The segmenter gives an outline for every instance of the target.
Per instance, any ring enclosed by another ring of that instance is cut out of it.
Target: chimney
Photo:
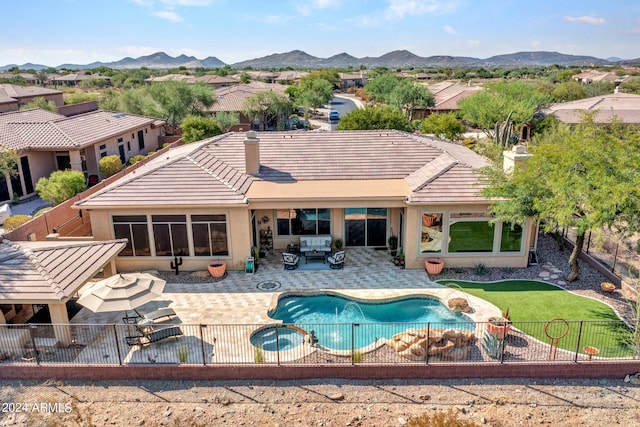
[[[521,145],[514,145],[511,151],[503,151],[503,169],[505,173],[511,173],[517,163],[528,160],[531,156],[531,154],[527,153],[526,148]]]
[[[246,173],[252,175],[259,175],[260,161],[259,139],[257,136],[255,131],[247,131],[246,137],[244,141],[245,153],[245,165]]]

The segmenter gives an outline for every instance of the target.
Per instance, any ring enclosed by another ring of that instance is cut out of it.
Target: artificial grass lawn
[[[631,329],[622,323],[611,307],[599,301],[576,295],[544,282],[523,280],[512,280],[482,283],[448,280],[437,281],[442,284],[455,283],[468,293],[488,301],[504,311],[508,308],[514,327],[543,342],[549,343],[549,339],[544,330],[544,324],[552,319],[560,318],[569,321],[569,330],[566,336],[559,341],[559,347],[574,352],[578,345],[577,339],[580,334],[579,351],[583,353],[584,346],[592,346],[600,349],[600,356],[609,357],[620,357],[634,355],[632,348],[628,345]],[[582,323],[582,331],[580,332],[580,320],[587,321]]]

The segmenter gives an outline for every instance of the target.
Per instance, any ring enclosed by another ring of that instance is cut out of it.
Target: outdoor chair
[[[126,341],[129,346],[143,346],[158,342],[172,337],[177,338],[183,334],[183,332],[179,326],[171,326],[158,329],[154,329],[152,326],[148,326],[138,326],[138,331],[141,335],[127,337]]]
[[[327,257],[327,260],[331,269],[339,269],[343,268],[344,264],[345,256],[345,251],[338,251],[333,254]]]
[[[157,310],[147,313],[142,313],[137,310],[134,310],[138,316],[142,317],[142,321],[150,320],[157,324],[160,321],[165,321],[176,315],[175,311],[169,307],[164,307]]]
[[[299,257],[298,255],[291,253],[286,253],[286,252],[282,254],[283,259],[284,269],[288,270],[292,270],[297,268],[298,267]]]

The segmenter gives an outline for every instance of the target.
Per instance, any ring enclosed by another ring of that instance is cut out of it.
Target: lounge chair
[[[333,254],[327,257],[327,262],[328,262],[331,269],[339,269],[343,268],[345,259],[345,251],[338,251]]]
[[[298,267],[299,257],[298,255],[292,253],[288,253],[284,252],[286,253],[282,253],[284,268],[284,269],[288,269],[291,270],[295,269]]]
[[[146,313],[142,313],[137,310],[134,310],[138,316],[142,318],[142,320],[150,320],[156,323],[167,320],[176,315],[175,311],[169,307],[164,307],[159,309],[152,312]]]
[[[146,326],[144,327],[139,327],[138,330],[142,335],[127,337],[127,344],[130,346],[143,346],[164,340],[165,339],[173,337],[177,338],[183,334],[183,332],[179,326],[171,326],[159,329],[155,329]]]

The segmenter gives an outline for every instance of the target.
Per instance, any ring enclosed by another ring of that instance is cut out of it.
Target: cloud
[[[164,11],[156,11],[151,13],[152,15],[162,19],[164,19],[175,23],[183,21],[183,18],[179,15],[172,11],[166,10]]]
[[[456,32],[454,28],[448,25],[445,25],[443,28],[445,32],[449,34],[454,35],[456,34]]]
[[[429,14],[442,14],[449,13],[455,10],[460,6],[460,2],[457,0],[389,0],[389,5],[385,13],[386,18],[390,20],[401,19],[408,15],[411,16]]]
[[[268,15],[257,19],[257,21],[267,24],[283,24],[288,22],[291,21],[292,17],[291,16],[281,15]]]
[[[330,8],[335,8],[341,5],[342,0],[313,0],[309,3],[301,4],[296,5],[296,9],[302,16],[308,16],[312,14],[314,10],[318,10]]]
[[[594,17],[590,16],[566,16],[563,18],[567,21],[577,23],[584,23],[592,25],[602,25],[606,23],[606,20],[603,18]]]

